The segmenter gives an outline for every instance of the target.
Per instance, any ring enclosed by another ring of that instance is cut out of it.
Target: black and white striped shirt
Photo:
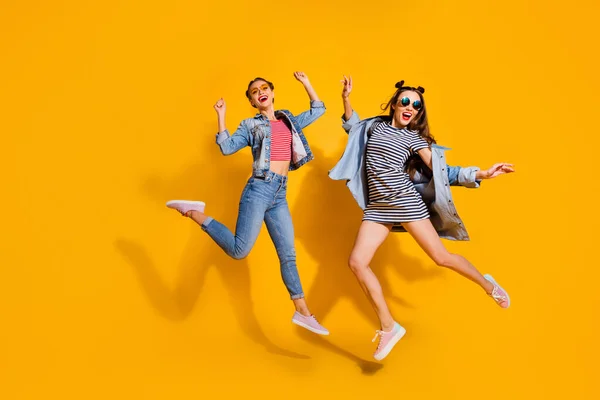
[[[367,220],[382,223],[394,223],[415,221],[429,218],[429,213],[420,195],[415,188],[404,168],[409,156],[421,149],[429,147],[428,143],[415,131],[395,128],[388,123],[380,123],[374,129],[367,143],[366,154],[366,168],[369,194],[368,198],[369,202],[364,212],[363,220]]]

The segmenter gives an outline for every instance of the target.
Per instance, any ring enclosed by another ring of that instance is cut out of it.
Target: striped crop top
[[[271,161],[291,161],[291,151],[292,135],[290,130],[283,120],[277,120],[275,121],[270,121],[271,127],[271,134],[272,138],[271,143]]]

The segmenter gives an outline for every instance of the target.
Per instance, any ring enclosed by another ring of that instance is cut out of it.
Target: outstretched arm
[[[476,179],[479,180],[486,179],[490,179],[494,178],[503,174],[511,173],[515,172],[514,165],[507,163],[497,163],[493,165],[493,166],[486,170],[477,171],[476,175]]]
[[[491,179],[503,174],[515,172],[513,164],[505,163],[498,163],[487,169],[474,171],[476,167],[471,167],[469,176],[474,173],[474,181],[480,181],[484,179]],[[460,173],[463,168],[459,167],[453,167],[447,166],[447,168],[450,185],[469,183],[474,183],[472,182],[460,182]],[[432,170],[432,153],[430,147],[425,147],[417,150],[417,152],[425,164]],[[424,143],[418,143],[419,147],[424,146]]]
[[[447,165],[446,167],[448,175],[448,181],[451,186],[462,186],[470,188],[475,188],[479,187],[479,183],[484,179],[490,179],[502,174],[515,172],[512,164],[500,163],[501,164],[496,164],[488,170],[481,170],[477,167],[464,167]]]

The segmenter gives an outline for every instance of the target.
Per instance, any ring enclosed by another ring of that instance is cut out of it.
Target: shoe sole
[[[166,206],[170,208],[176,209],[177,208],[172,206],[175,204],[183,204],[191,206],[192,205],[201,207],[203,211],[206,204],[204,202],[200,201],[196,201],[178,200],[171,200],[166,203]]]
[[[402,327],[400,327],[400,334],[396,335],[387,345],[385,350],[381,352],[376,356],[373,357],[378,361],[379,361],[385,358],[391,351],[398,342],[406,333],[406,329]]]
[[[508,306],[504,309],[508,309],[509,308],[511,303],[509,294],[507,292],[504,288],[497,283],[491,275],[487,274],[483,276],[489,281],[496,285],[506,294]]]
[[[299,321],[293,320],[292,319],[292,323],[293,323],[310,331],[317,334],[325,336],[329,335],[329,332],[327,331],[321,331],[311,327],[312,326],[310,326]]]

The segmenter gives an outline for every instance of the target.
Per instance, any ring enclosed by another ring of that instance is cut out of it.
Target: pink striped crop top
[[[290,130],[283,120],[277,120],[275,121],[270,121],[271,127],[271,161],[291,161],[291,151],[292,135]]]

